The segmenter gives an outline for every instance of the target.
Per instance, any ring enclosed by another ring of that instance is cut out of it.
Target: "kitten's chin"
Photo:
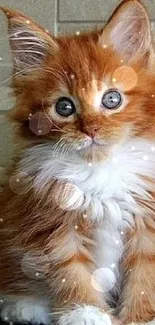
[[[98,162],[105,161],[107,159],[109,150],[108,149],[106,146],[93,144],[92,145],[79,151],[80,156],[86,160],[88,161],[88,163]]]

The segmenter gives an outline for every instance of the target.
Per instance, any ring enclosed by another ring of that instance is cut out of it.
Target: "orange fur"
[[[133,57],[132,61],[122,53],[118,53],[110,41],[110,33],[122,13],[130,6],[139,5],[143,14],[144,9],[140,1],[134,0],[123,1],[104,30],[91,33],[57,39],[46,33],[43,29],[28,18],[29,22],[28,26],[29,30],[37,35],[47,51],[46,56],[39,68],[22,71],[15,63],[14,70],[15,74],[12,80],[12,87],[16,96],[16,105],[8,116],[9,120],[18,122],[17,139],[24,138],[27,142],[22,149],[51,141],[58,141],[61,137],[68,143],[83,140],[86,135],[92,135],[95,131],[100,138],[107,142],[107,147],[103,149],[101,147],[83,152],[83,156],[86,161],[104,162],[110,155],[112,146],[125,141],[127,137],[141,138],[155,140],[155,96],[151,96],[155,93],[154,54],[151,44],[144,52],[141,57]],[[102,294],[95,290],[91,284],[91,277],[96,268],[95,262],[91,253],[95,247],[94,230],[101,226],[98,222],[83,218],[83,214],[77,210],[73,211],[63,210],[53,198],[59,193],[62,184],[56,179],[37,191],[33,187],[33,181],[36,175],[32,174],[22,179],[23,193],[19,194],[12,191],[9,183],[5,185],[0,197],[0,215],[4,221],[1,226],[0,247],[0,293],[15,296],[37,297],[47,296],[51,298],[56,295],[56,306],[70,308],[75,304],[88,304],[100,307],[106,310],[111,310]],[[124,241],[125,250],[121,265],[123,276],[122,289],[118,303],[117,318],[124,323],[149,321],[155,317],[155,298],[154,294],[155,270],[155,261],[154,252],[146,248],[143,240],[144,236],[150,248],[154,243],[155,224],[154,215],[155,210],[154,202],[142,202],[139,204],[144,205],[144,210],[149,204],[150,212],[148,220],[135,215],[135,225],[133,231],[127,231]],[[130,66],[137,74],[137,84],[128,91],[124,91],[124,95],[128,102],[125,108],[118,112],[109,113],[105,111],[101,112],[93,103],[96,90],[99,94],[106,83],[109,88],[115,88],[113,77],[115,72],[121,65],[122,57],[124,65]],[[53,117],[51,112],[56,99],[65,95],[76,99],[79,110],[79,114],[69,121]],[[39,254],[38,270],[44,274],[44,280],[29,278],[23,271],[21,265],[23,258],[29,252]],[[45,113],[45,123],[52,123],[48,133],[39,136],[33,133],[29,126],[29,117],[39,112]],[[13,28],[27,28],[26,21],[27,17],[18,12],[2,8],[8,19],[10,35]],[[8,171],[9,177],[16,175],[23,155],[23,150],[15,158],[15,163]],[[70,243],[70,226],[73,230],[76,224],[78,228],[74,230],[78,239],[77,244],[75,238]],[[136,25],[136,30],[141,27],[143,34],[147,27]],[[107,47],[103,48],[100,42],[106,40]],[[69,246],[69,251],[64,251],[65,246]],[[87,209],[87,215],[91,214],[91,209]],[[11,42],[13,52],[15,45]],[[75,246],[72,251],[73,242]],[[137,200],[133,192],[133,197]]]

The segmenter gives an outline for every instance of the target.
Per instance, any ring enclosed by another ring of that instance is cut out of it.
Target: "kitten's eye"
[[[73,102],[70,98],[65,97],[61,97],[57,102],[56,105],[56,112],[61,116],[65,117],[69,117],[69,116],[74,114],[76,110],[75,106]]]
[[[120,93],[118,91],[114,90],[109,90],[103,95],[102,100],[102,104],[105,108],[110,109],[115,109],[121,106],[122,102],[122,97]]]

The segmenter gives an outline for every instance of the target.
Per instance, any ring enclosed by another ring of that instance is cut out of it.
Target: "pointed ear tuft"
[[[27,74],[28,72],[33,70],[42,65],[47,55],[55,55],[58,50],[58,45],[55,39],[48,33],[42,28],[20,12],[0,7],[6,16],[8,20],[8,30],[10,43],[12,51],[14,67],[15,71],[23,71],[23,74]]]
[[[105,28],[99,40],[101,46],[108,45],[112,46],[113,48],[127,60],[132,60],[146,55],[149,51],[151,47],[151,29],[148,16],[146,11],[140,0],[124,0],[118,8],[117,8],[109,22]]]

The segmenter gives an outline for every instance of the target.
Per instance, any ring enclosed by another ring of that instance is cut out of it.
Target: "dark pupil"
[[[111,109],[114,108],[118,108],[121,104],[122,101],[120,93],[116,91],[110,91],[112,92],[108,92],[103,96],[102,103],[105,107],[110,109],[111,107]]]
[[[71,99],[63,97],[61,98],[60,98],[56,104],[56,110],[58,114],[62,116],[67,117],[73,114],[74,114],[75,110],[75,106]]]

